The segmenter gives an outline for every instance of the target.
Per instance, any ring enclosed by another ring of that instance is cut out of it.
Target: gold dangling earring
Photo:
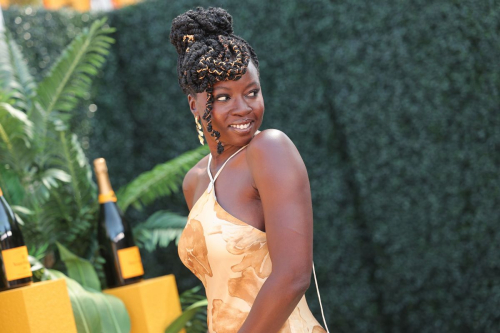
[[[199,116],[195,117],[195,121],[198,134],[198,138],[200,142],[201,145],[204,145],[204,141],[203,137],[204,135],[202,129],[201,123],[199,123]]]

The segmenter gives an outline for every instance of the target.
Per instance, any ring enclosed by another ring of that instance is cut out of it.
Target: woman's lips
[[[250,132],[253,126],[254,121],[249,121],[251,122],[248,122],[240,124],[233,124],[229,126],[230,129],[238,133],[242,133],[242,134]]]

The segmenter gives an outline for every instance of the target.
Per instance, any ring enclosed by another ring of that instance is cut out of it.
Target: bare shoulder
[[[247,162],[251,173],[259,192],[267,190],[271,192],[275,191],[278,187],[283,190],[295,191],[295,189],[307,186],[309,181],[305,164],[297,148],[288,136],[280,130],[273,129],[269,129],[261,132],[253,138],[248,147],[247,155]]]
[[[194,197],[194,193],[198,184],[200,177],[204,171],[206,173],[206,168],[208,157],[209,156],[205,156],[194,166],[188,171],[184,177],[182,185],[183,192],[184,194],[185,200],[189,209],[191,209]]]
[[[262,166],[268,163],[275,163],[284,162],[289,159],[298,159],[302,162],[302,159],[296,147],[289,137],[282,131],[275,129],[268,129],[261,132],[252,139],[248,146],[248,158],[254,161],[253,165],[259,164],[258,165]]]

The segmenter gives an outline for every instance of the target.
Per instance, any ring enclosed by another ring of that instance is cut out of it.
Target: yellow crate
[[[77,333],[76,326],[66,285],[65,280],[59,279],[34,283],[28,286],[0,292],[0,325],[2,333]]]
[[[174,275],[170,274],[165,276],[149,279],[130,285],[105,290],[102,292],[118,297],[123,301],[130,316],[131,322],[131,333],[164,333],[166,327],[176,318],[182,313],[178,292]]]
[[[69,7],[81,12],[89,11],[90,9],[90,0],[44,0],[44,5],[46,9],[52,10],[56,10],[60,9],[64,7]]]

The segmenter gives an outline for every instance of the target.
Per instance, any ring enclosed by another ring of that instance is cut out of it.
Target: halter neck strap
[[[247,144],[231,155],[223,164],[216,174],[213,178],[212,175],[210,171],[210,167],[212,159],[212,155],[210,152],[207,168],[207,172],[210,179],[210,183],[208,187],[207,192],[210,193],[214,186],[214,184],[217,178],[229,160],[246,147],[249,144]]]

